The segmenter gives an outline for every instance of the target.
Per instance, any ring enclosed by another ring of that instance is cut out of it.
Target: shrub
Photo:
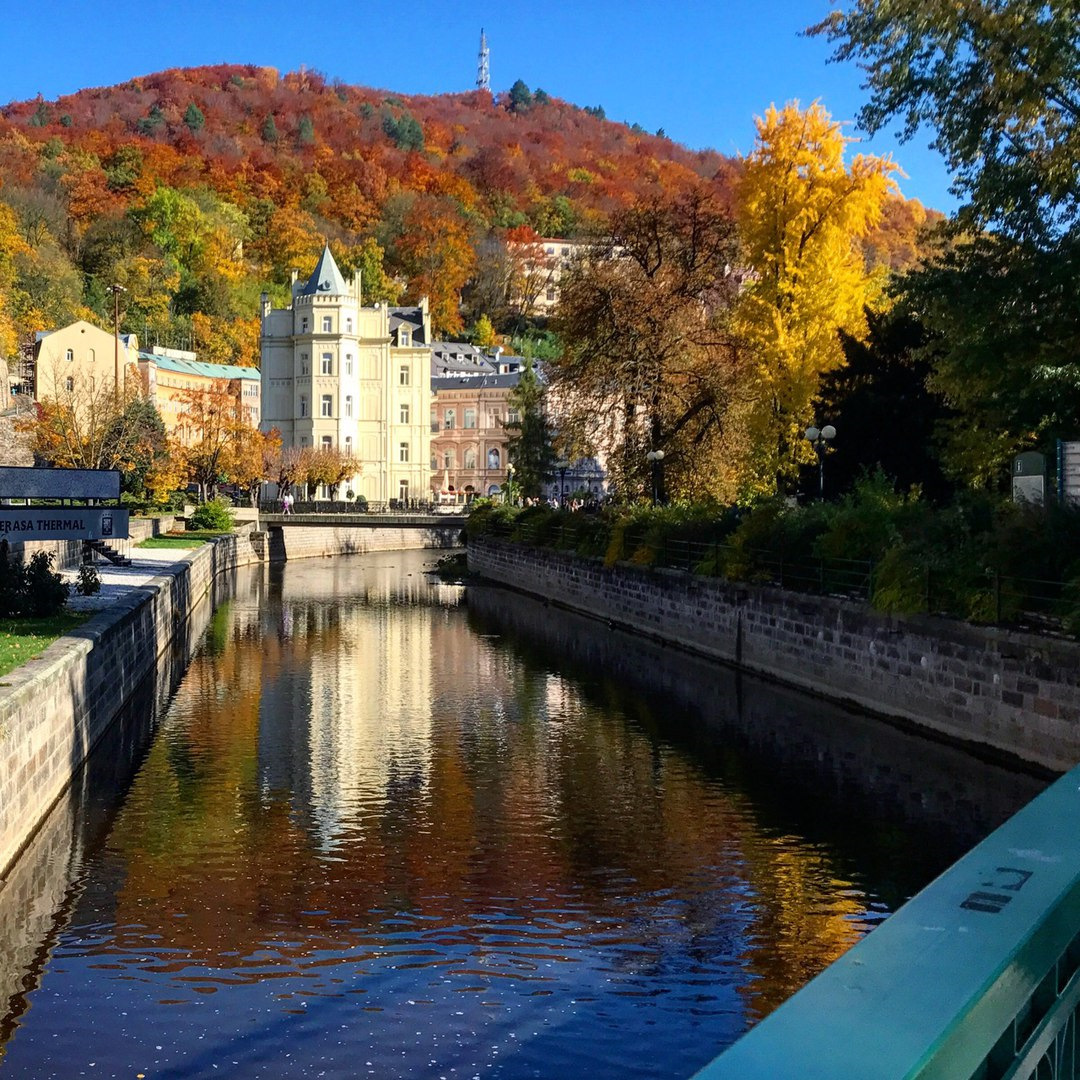
[[[6,540],[0,543],[0,616],[7,617],[29,616],[34,617],[50,617],[60,612],[67,602],[69,587],[58,574],[51,569],[53,558],[51,553],[37,552],[25,566],[11,557]]]
[[[93,563],[82,563],[79,569],[79,579],[75,589],[79,594],[87,596],[97,594],[101,587],[101,581],[97,570]]]
[[[199,505],[190,516],[187,521],[187,529],[192,530],[200,530],[225,532],[233,529],[235,521],[234,514],[228,502],[221,498],[217,498]]]

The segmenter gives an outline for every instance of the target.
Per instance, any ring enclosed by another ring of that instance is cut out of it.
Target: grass
[[[141,548],[192,548],[201,546],[206,540],[226,535],[231,533],[208,530],[192,530],[190,531],[169,533],[161,536],[151,537],[140,542],[135,546]]]
[[[141,541],[135,546],[139,548],[168,549],[191,549],[202,545],[206,540],[193,534],[189,536],[174,536],[170,535],[151,537]]]
[[[92,616],[93,612],[69,612],[46,618],[0,619],[0,677],[4,676],[44,651],[51,643],[80,625]]]

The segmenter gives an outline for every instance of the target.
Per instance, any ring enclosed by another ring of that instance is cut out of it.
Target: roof
[[[180,359],[151,353],[139,352],[139,359],[153,362],[159,369],[175,371],[186,374],[218,379],[244,379],[258,381],[261,377],[260,370],[254,367],[235,365],[218,364]]]
[[[423,309],[419,307],[388,307],[389,329],[394,332],[403,325],[407,326],[412,332],[412,338],[413,344],[424,344],[424,322]]]
[[[304,286],[298,291],[298,295],[325,295],[348,296],[350,291],[335,261],[328,244],[326,244],[313,273]]]
[[[433,376],[431,380],[432,391],[464,389],[474,390],[485,389],[500,389],[517,387],[522,373],[516,371],[511,373],[502,375],[492,373],[467,375],[450,375],[441,377]]]

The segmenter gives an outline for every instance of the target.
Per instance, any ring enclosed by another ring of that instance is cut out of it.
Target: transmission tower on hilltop
[[[482,28],[480,42],[480,49],[478,57],[478,68],[476,84],[478,89],[486,90],[490,90],[489,51],[484,32]]]

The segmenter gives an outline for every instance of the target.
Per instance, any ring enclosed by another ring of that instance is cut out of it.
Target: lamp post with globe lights
[[[646,459],[649,463],[651,472],[652,502],[655,506],[662,501],[662,465],[665,455],[663,450],[658,449],[649,451],[646,455]]]
[[[804,436],[812,446],[818,458],[819,468],[819,496],[824,500],[824,456],[828,443],[836,437],[836,429],[831,425],[826,425],[820,429],[812,425],[806,429]]]

